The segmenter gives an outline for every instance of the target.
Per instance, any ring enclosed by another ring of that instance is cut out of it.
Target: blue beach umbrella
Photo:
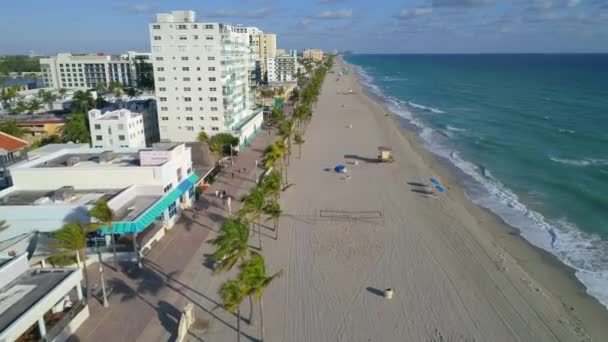
[[[441,186],[440,182],[434,178],[430,178],[430,182],[434,185],[437,186]]]
[[[334,169],[336,173],[341,173],[345,172],[346,168],[345,165],[337,165]]]
[[[436,185],[436,188],[439,192],[444,193],[445,191],[445,190],[442,186],[438,185]]]

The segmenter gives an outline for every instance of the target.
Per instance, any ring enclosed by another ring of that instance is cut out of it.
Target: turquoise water
[[[398,115],[402,117],[405,126],[416,131],[426,146],[458,168],[468,196],[475,202],[500,215],[506,222],[520,230],[522,236],[533,244],[554,254],[565,263],[577,270],[576,275],[586,285],[588,292],[608,307],[608,55],[347,55],[344,60],[356,66],[364,83],[372,93],[381,98]]]

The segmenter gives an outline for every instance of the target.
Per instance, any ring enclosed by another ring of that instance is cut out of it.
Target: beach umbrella
[[[439,192],[444,193],[445,191],[445,190],[442,186],[438,185],[436,185],[436,188]]]
[[[438,180],[434,178],[430,178],[430,182],[434,185],[437,186],[441,186],[440,182]]]
[[[342,173],[346,172],[346,168],[345,165],[338,165],[333,169],[338,173]]]

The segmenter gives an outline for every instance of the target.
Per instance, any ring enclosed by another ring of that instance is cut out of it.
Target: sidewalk
[[[213,310],[219,303],[205,295],[207,289],[211,288],[216,278],[210,278],[209,258],[203,254],[211,248],[205,242],[211,238],[221,223],[228,215],[221,200],[215,197],[215,190],[225,190],[232,198],[233,213],[239,209],[241,197],[247,193],[263,170],[255,167],[255,160],[261,161],[264,149],[277,138],[274,134],[269,136],[266,131],[261,131],[235,160],[233,165],[227,167],[218,176],[215,182],[201,197],[192,209],[185,210],[177,223],[143,260],[143,266],[140,270],[134,263],[126,262],[119,263],[118,272],[112,269],[111,262],[105,265],[104,272],[107,288],[114,288],[109,300],[110,308],[104,308],[94,297],[89,300],[91,316],[71,337],[69,341],[164,341],[176,339],[177,327],[182,308],[188,302],[192,302],[197,308],[197,318],[219,319],[212,323],[210,329],[214,329],[223,324]],[[98,263],[88,267],[90,285],[99,284]]]

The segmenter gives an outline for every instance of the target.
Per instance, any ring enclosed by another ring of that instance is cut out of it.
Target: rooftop
[[[0,131],[0,150],[3,150],[9,153],[12,152],[18,151],[28,146],[28,142],[26,141]]]
[[[68,153],[62,154],[56,157],[33,166],[37,168],[59,168],[63,167],[76,168],[81,167],[85,168],[106,167],[120,167],[139,166],[139,158],[137,153],[104,151],[105,152],[77,153]]]
[[[52,206],[53,205],[91,205],[96,201],[101,198],[105,199],[106,201],[110,199],[120,192],[120,189],[110,190],[100,190],[96,189],[82,190],[75,190],[70,187],[64,187],[53,191],[39,190],[24,190],[14,189],[11,191],[7,190],[3,191],[4,195],[0,195],[0,206],[15,206],[38,205]]]
[[[120,209],[116,211],[115,221],[133,221],[143,213],[148,208],[162,197],[161,195],[145,195],[141,196],[137,195],[139,196],[134,197],[129,201]]]
[[[4,331],[8,327],[39,301],[47,294],[56,287],[75,270],[63,269],[38,269],[34,270],[28,270],[13,281],[0,289],[0,331]]]

